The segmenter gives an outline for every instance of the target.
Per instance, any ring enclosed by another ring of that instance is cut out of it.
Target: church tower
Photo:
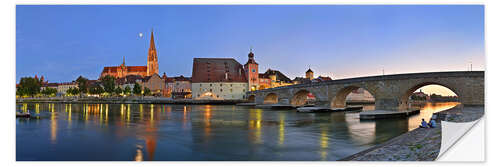
[[[147,76],[150,76],[154,74],[159,74],[158,60],[157,53],[155,46],[154,38],[153,33],[153,29],[151,33],[150,45],[148,53],[147,66]]]
[[[248,90],[251,91],[257,90],[258,86],[259,86],[259,82],[258,77],[259,79],[258,66],[258,62],[257,64],[254,58],[254,54],[252,51],[252,49],[250,49],[250,53],[248,55],[248,60],[246,64],[244,66],[245,71],[247,75],[248,85],[249,86]]]
[[[314,79],[314,72],[309,68],[306,72],[306,78],[310,80]]]

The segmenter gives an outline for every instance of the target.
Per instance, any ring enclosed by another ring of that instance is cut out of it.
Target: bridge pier
[[[375,99],[375,109],[378,110],[403,110],[405,109],[399,100],[400,99],[390,98],[377,98],[379,99]]]

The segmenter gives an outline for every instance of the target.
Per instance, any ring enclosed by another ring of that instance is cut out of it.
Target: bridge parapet
[[[408,106],[408,96],[420,87],[432,84],[437,84],[448,88],[455,92],[459,97],[461,102],[465,105],[484,105],[484,71],[454,71],[452,72],[440,72],[420,73],[400,74],[343,79],[305,84],[292,85],[249,92],[246,93],[248,98],[249,95],[255,95],[255,100],[257,104],[264,104],[267,98],[268,102],[274,102],[282,104],[296,104],[297,96],[298,92],[305,91],[312,92],[317,99],[316,105],[325,106],[339,107],[345,105],[345,96],[355,89],[359,88],[363,88],[371,93],[375,99],[376,109],[383,109],[392,110],[405,109],[405,106]]]

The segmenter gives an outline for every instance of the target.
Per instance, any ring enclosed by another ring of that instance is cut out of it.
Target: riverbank
[[[15,103],[77,103],[106,104],[224,104],[231,105],[246,102],[246,100],[204,100],[182,99],[176,99],[160,97],[150,97],[152,96],[138,97],[132,96],[130,97],[104,97],[106,98],[98,97],[61,97],[39,98],[17,98]]]
[[[432,161],[436,159],[439,154],[441,143],[441,121],[464,122],[472,121],[478,119],[484,115],[484,106],[470,106],[464,107],[460,105],[453,108],[433,114],[438,118],[437,128],[418,128],[403,134],[390,140],[378,145],[345,158],[341,159],[341,161]]]

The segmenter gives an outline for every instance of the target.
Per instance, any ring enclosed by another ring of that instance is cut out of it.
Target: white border
[[[427,163],[423,162],[417,163],[389,162],[274,162],[168,162],[150,162],[146,163],[124,162],[34,162],[15,163],[15,123],[13,111],[15,110],[14,102],[15,70],[15,4],[128,4],[168,4],[154,0],[147,0],[143,1],[139,0],[130,1],[116,0],[90,0],[76,1],[54,0],[45,1],[41,0],[36,0],[26,1],[2,0],[0,7],[0,17],[3,23],[0,27],[4,35],[0,38],[1,66],[3,82],[1,82],[1,98],[3,114],[0,116],[2,124],[2,148],[1,163],[7,163],[6,166],[66,166],[69,164],[73,166],[88,166],[92,165],[121,166],[133,166],[137,165],[146,166],[156,166],[160,165],[177,166],[219,166],[223,165],[256,166],[330,166],[392,166],[396,165],[407,166],[467,166],[474,165],[489,166],[498,165],[499,157],[498,159],[494,148],[500,148],[497,141],[499,134],[496,127],[500,127],[495,119],[500,119],[499,111],[495,111],[495,107],[486,106],[486,118],[492,118],[493,122],[485,119],[487,130],[494,129],[486,133],[490,138],[486,140],[487,153],[486,154],[486,163]],[[167,2],[170,4],[189,4],[193,3],[200,4],[485,4],[486,17],[486,62],[487,66],[486,77],[486,103],[499,101],[497,97],[500,93],[495,85],[499,85],[498,79],[500,65],[499,56],[499,35],[500,27],[498,23],[500,14],[499,2],[494,0],[413,0],[405,1],[355,0],[281,0],[251,0],[213,0],[209,1],[193,0],[185,0],[181,1],[177,0],[176,2]]]

